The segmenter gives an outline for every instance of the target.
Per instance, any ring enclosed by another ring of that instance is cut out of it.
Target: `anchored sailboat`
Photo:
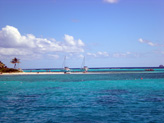
[[[67,74],[71,73],[70,72],[69,66],[68,68],[66,65],[66,57],[65,55],[62,67],[64,69],[64,73]]]
[[[88,71],[88,67],[86,66],[85,65],[85,58],[84,56],[83,61],[81,67],[81,68],[84,74],[85,73]]]

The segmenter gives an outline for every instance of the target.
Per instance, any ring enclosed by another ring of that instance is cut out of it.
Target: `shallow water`
[[[130,68],[90,68],[89,67],[88,72],[102,72],[100,73],[105,72],[117,72],[115,73],[124,72],[141,72],[139,73],[144,72],[148,72],[144,70],[148,69],[152,69],[155,71],[147,71],[150,73],[164,73],[164,68],[154,67],[155,68],[146,67],[142,67],[144,68],[140,67],[136,68],[132,67]],[[57,68],[56,69],[50,68],[51,69],[46,68],[48,69],[25,69],[22,71],[27,72],[62,72],[65,70]],[[85,70],[78,68],[77,68],[72,68],[71,67],[70,72],[81,72]]]
[[[54,122],[56,123],[61,122],[92,123],[90,122],[99,123],[105,123],[110,122],[115,123],[119,122],[124,123],[124,122],[131,123],[133,122],[146,123],[150,122],[155,123],[164,123],[164,73],[141,73],[143,74],[135,73],[118,73],[116,74],[96,74],[66,75],[24,75],[4,76],[0,76],[0,122],[7,122],[11,123],[24,122],[26,123],[31,122]]]

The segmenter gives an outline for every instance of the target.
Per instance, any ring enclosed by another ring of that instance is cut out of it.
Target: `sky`
[[[0,0],[0,60],[9,67],[15,66],[9,62],[15,57],[20,59],[19,67],[24,69],[29,68],[61,68],[66,55],[66,66],[73,68],[77,67],[81,67],[84,58],[85,56],[85,64],[89,67],[157,67],[161,64],[164,64],[164,0]]]

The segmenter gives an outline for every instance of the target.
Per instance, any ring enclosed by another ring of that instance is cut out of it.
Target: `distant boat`
[[[62,67],[64,70],[65,75],[66,74],[70,74],[70,70],[69,67],[66,66],[66,57],[65,55]]]
[[[81,66],[83,73],[84,73],[88,72],[88,68],[89,67],[85,66],[85,58],[84,56],[83,61]]]
[[[154,71],[154,69],[145,69],[145,71]]]

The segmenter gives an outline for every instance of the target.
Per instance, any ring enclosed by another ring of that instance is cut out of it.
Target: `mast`
[[[85,57],[84,55],[83,61],[81,67],[83,69],[85,65]]]
[[[66,65],[65,61],[66,63],[66,57],[65,55],[64,60],[62,66],[62,68],[65,68],[65,63]]]
[[[62,67],[64,69],[65,73],[69,72],[70,71],[69,67],[66,66],[66,57],[65,55]]]
[[[88,71],[88,67],[86,66],[85,65],[85,57],[84,55],[83,61],[81,67],[81,68],[84,74],[85,73]]]

